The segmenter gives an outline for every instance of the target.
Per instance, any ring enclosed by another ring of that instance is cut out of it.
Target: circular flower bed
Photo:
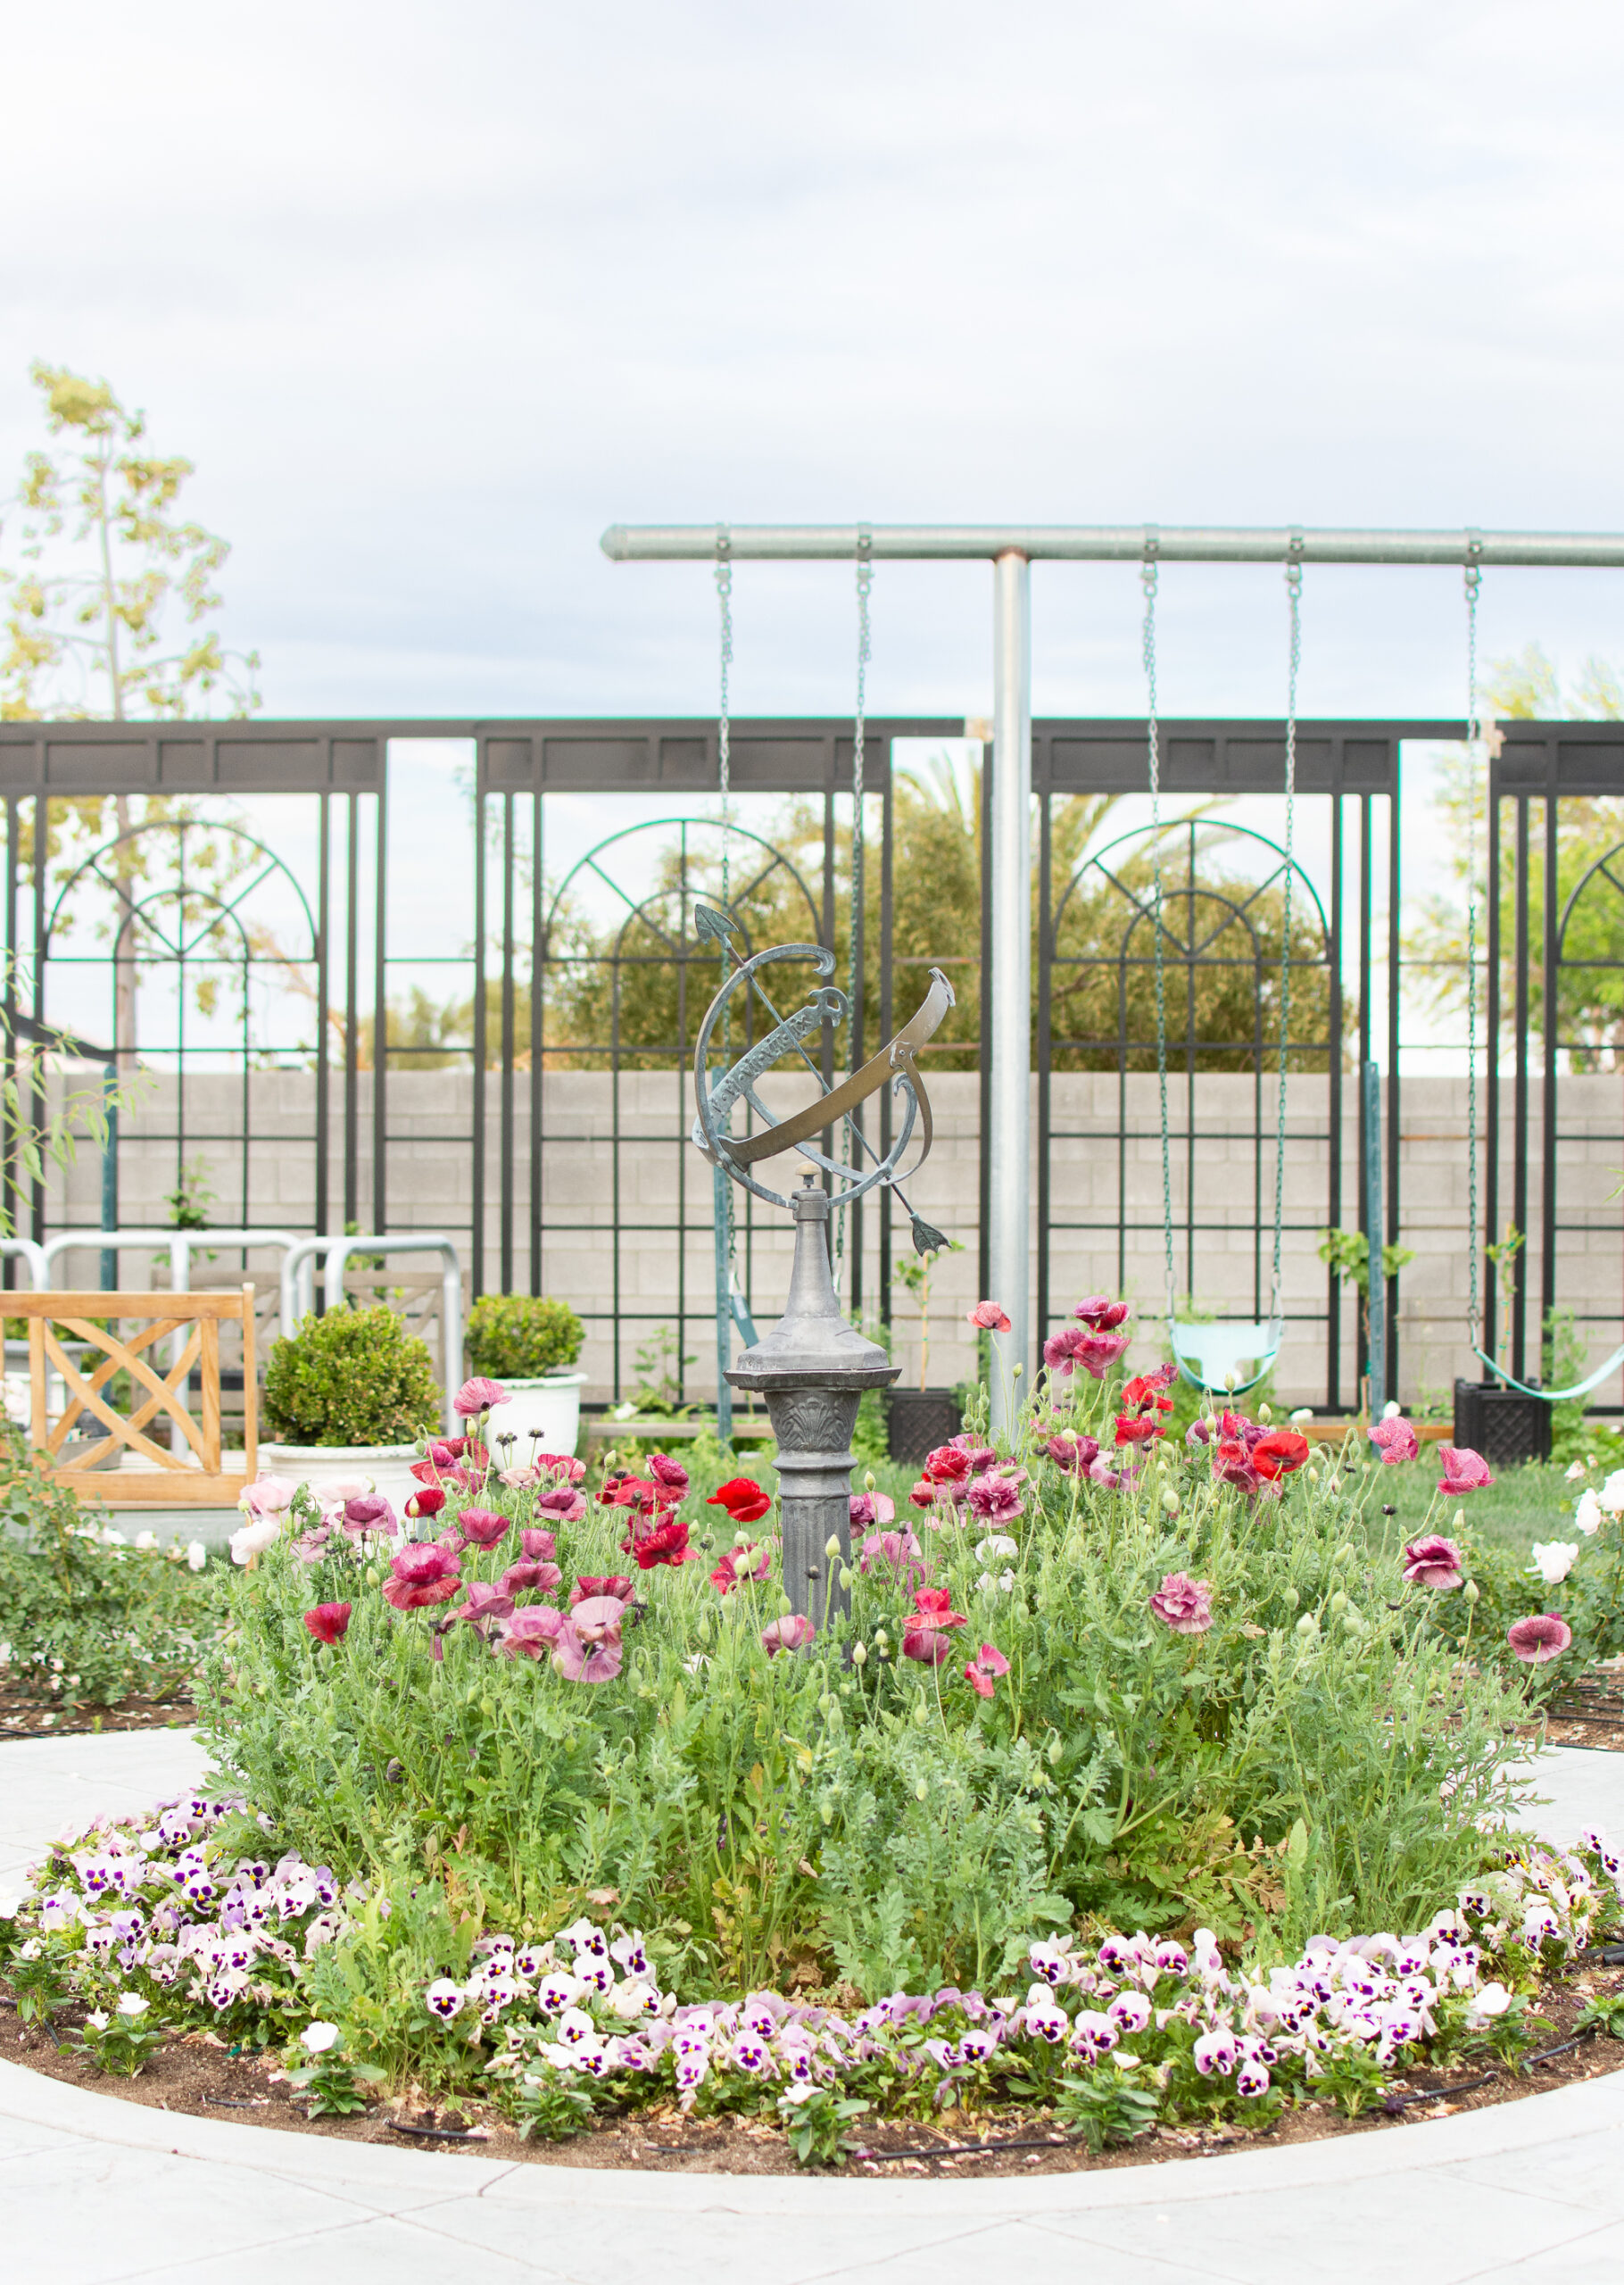
[[[237,1791],[59,1855],[6,1926],[15,1988],[76,1991],[112,2017],[127,1990],[167,2022],[215,2021],[238,2038],[283,2045],[324,2100],[362,2072],[496,2100],[545,2131],[566,2131],[605,2098],[783,2110],[801,2156],[832,2156],[856,2111],[1035,2100],[1095,2141],[1191,2111],[1259,2118],[1314,2081],[1358,2102],[1407,2057],[1526,2037],[1520,1993],[1618,1911],[1616,1859],[1496,1849],[1491,1823],[1512,1807],[1524,1683],[1552,1637],[1501,1666],[1473,1657],[1462,1546],[1438,1533],[1395,1550],[1364,1532],[1363,1470],[1315,1457],[1296,1431],[1218,1409],[1169,1442],[1171,1368],[1114,1383],[1124,1306],[1096,1296],[1056,1341],[1013,1451],[971,1430],[928,1458],[906,1522],[873,1486],[852,1501],[852,1555],[832,1540],[824,1558],[851,1611],[818,1633],[781,1591],[771,1494],[748,1477],[700,1484],[667,1455],[592,1483],[571,1457],[488,1451],[480,1435],[489,1384],[464,1392],[465,1437],[427,1442],[402,1516],[363,1484],[324,1494],[267,1483],[247,1494],[232,1631],[208,1681],[211,1744]],[[1450,1498],[1487,1475],[1446,1453]]]

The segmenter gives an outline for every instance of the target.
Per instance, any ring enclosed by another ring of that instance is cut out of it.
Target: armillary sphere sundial
[[[824,1091],[803,1110],[775,1120],[757,1093],[758,1081],[786,1055],[798,1053],[816,1078],[821,1076],[806,1043],[846,1018],[848,996],[831,984],[836,956],[816,944],[782,944],[741,959],[725,941],[738,930],[731,917],[701,904],[694,916],[699,935],[723,943],[737,962],[708,1009],[696,1044],[694,1144],[710,1162],[757,1196],[793,1213],[797,1242],[784,1314],[772,1332],[742,1354],[726,1375],[729,1383],[763,1394],[775,1435],[783,1523],[783,1579],[792,1608],[819,1625],[846,1601],[825,1548],[834,1538],[849,1562],[851,1438],[863,1391],[889,1385],[899,1375],[885,1351],[845,1320],[833,1287],[827,1234],[833,1204],[844,1206],[884,1184],[901,1200],[898,1175],[917,1126],[922,1142],[914,1172],[932,1147],[932,1110],[915,1059],[955,1001],[951,985],[933,968],[925,1001],[899,1032],[840,1085]],[[899,1134],[882,1157],[850,1129],[874,1162],[866,1169],[827,1156],[814,1139],[889,1084],[903,1102]],[[712,1038],[735,993],[755,993],[771,1019],[769,1029],[713,1083],[708,1060]],[[763,970],[788,960],[810,965],[824,982],[789,1016],[780,1016],[760,978]],[[790,1150],[808,1163],[802,1187],[786,1194],[766,1186],[754,1170]],[[948,1242],[903,1201],[918,1251],[935,1251]],[[729,1132],[733,1109],[742,1099],[760,1123],[759,1132],[740,1138]]]

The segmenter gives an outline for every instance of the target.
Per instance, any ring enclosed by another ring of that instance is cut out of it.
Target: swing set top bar
[[[745,525],[616,526],[602,535],[602,552],[613,561],[780,560],[974,560],[1017,555],[1031,561],[1398,564],[1601,569],[1624,567],[1624,535],[1379,529],[1043,526]]]

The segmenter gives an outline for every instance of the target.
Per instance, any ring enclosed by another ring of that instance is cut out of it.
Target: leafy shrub
[[[471,1373],[498,1380],[535,1378],[576,1363],[585,1338],[583,1324],[565,1301],[534,1296],[485,1294],[474,1304],[467,1320],[466,1346]]]
[[[360,1310],[344,1308],[304,1317],[294,1339],[278,1339],[270,1349],[265,1378],[263,1408],[264,1427],[270,1440],[308,1446],[384,1446],[410,1442],[438,1426],[440,1397],[427,1344],[407,1334],[403,1320],[386,1305]]]
[[[191,1674],[224,1620],[220,1574],[195,1575],[179,1552],[127,1544],[120,1533],[95,1524],[72,1491],[53,1484],[15,1424],[0,1423],[0,1633],[4,1639],[0,1671],[37,1685],[39,1699],[65,1709],[117,1702],[130,1694],[167,1697]]]

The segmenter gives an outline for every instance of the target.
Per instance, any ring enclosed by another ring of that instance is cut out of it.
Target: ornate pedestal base
[[[791,1199],[796,1225],[796,1249],[786,1311],[772,1333],[742,1356],[725,1377],[733,1386],[763,1393],[777,1439],[783,1535],[783,1583],[792,1608],[819,1626],[847,1605],[833,1575],[850,1557],[849,1510],[852,1433],[862,1392],[889,1385],[899,1375],[881,1348],[866,1340],[842,1318],[832,1278],[827,1242],[830,1201],[813,1176]],[[831,1540],[839,1541],[841,1558],[830,1558],[825,1551]]]

